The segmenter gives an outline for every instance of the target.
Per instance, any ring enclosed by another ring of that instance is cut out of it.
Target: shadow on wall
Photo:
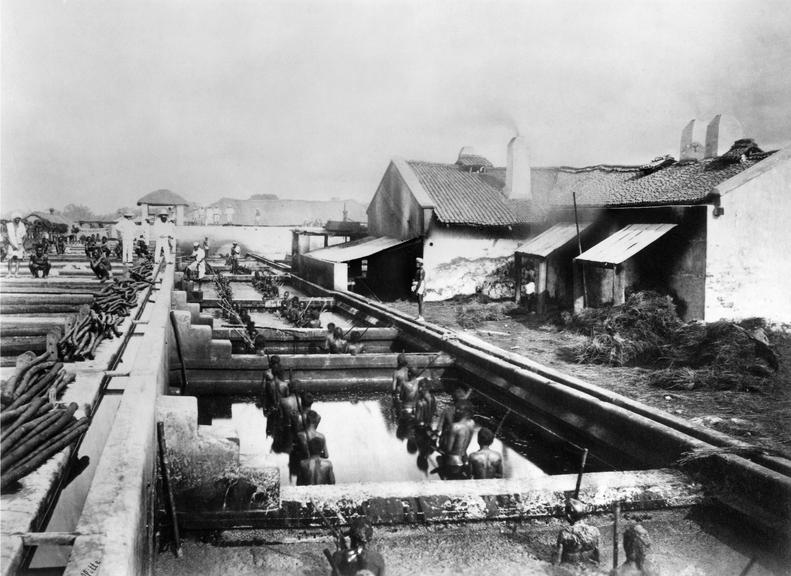
[[[271,259],[282,259],[291,252],[291,227],[247,226],[181,226],[176,229],[179,254],[191,254],[193,241],[201,242],[208,235],[210,246],[210,256],[221,254],[227,255],[234,240],[239,242],[243,255],[250,251],[267,257]]]
[[[497,258],[482,258],[471,260],[459,257],[448,262],[440,264],[433,269],[427,280],[427,301],[436,301],[445,300],[458,295],[469,295],[480,293],[494,299],[514,298],[514,282],[513,278],[514,262],[513,256]]]

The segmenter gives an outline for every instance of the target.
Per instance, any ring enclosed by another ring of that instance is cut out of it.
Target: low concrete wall
[[[159,292],[141,320],[148,320],[148,325],[139,325],[145,332],[131,368],[116,418],[111,429],[76,531],[79,535],[75,541],[69,562],[64,572],[64,576],[80,576],[97,573],[100,566],[113,575],[137,575],[151,573],[150,557],[153,540],[153,489],[156,461],[156,397],[164,391],[168,376],[168,344],[173,335],[168,323],[173,285],[173,266],[169,265],[160,275]]]
[[[787,521],[791,514],[791,476],[787,475],[787,462],[760,455],[754,457],[758,463],[727,453],[727,448],[740,449],[745,445],[734,440],[723,441],[722,435],[713,434],[680,419],[614,393],[608,392],[575,378],[567,377],[537,363],[524,359],[517,361],[504,351],[495,355],[493,346],[476,345],[463,335],[449,339],[447,331],[438,326],[417,323],[405,315],[352,293],[333,292],[335,300],[388,320],[407,335],[424,342],[432,349],[444,351],[454,357],[462,368],[490,382],[492,386],[512,401],[536,409],[536,415],[551,420],[566,432],[580,435],[593,445],[608,446],[624,452],[648,466],[659,467],[671,465],[686,452],[698,449],[724,448],[723,453],[709,458],[697,470],[713,490],[725,486],[728,490],[718,492],[719,498],[724,504],[738,511],[746,513],[763,529],[791,545],[791,527]],[[727,476],[738,477],[738,482],[723,482]],[[314,287],[314,292],[321,292],[320,287]]]

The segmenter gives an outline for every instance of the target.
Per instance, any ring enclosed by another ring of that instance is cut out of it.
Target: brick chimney
[[[720,156],[727,152],[735,141],[744,138],[744,131],[740,122],[734,116],[718,114],[709,122],[706,133],[705,158],[715,158]]]
[[[510,199],[515,200],[532,200],[530,157],[530,152],[526,139],[520,136],[516,136],[509,142],[507,150],[507,161],[505,195]]]
[[[704,156],[706,137],[704,131],[703,124],[695,119],[691,119],[682,131],[679,157],[680,161],[691,160],[702,160]]]

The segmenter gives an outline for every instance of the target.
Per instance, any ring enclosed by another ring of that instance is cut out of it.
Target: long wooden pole
[[[753,566],[756,562],[758,557],[754,556],[753,556],[743,570],[741,571],[740,576],[747,576],[747,575],[751,570]]]
[[[617,569],[618,565],[619,542],[618,540],[619,526],[620,506],[620,502],[613,502],[613,513],[614,517],[613,530],[613,570]]]
[[[575,221],[578,249],[580,255],[583,253],[581,241],[581,236],[580,232],[578,215],[576,197],[576,191],[572,191]],[[588,295],[585,271],[585,264],[580,262],[581,270],[583,289],[583,303],[586,308],[588,305]]]
[[[182,381],[182,388],[181,393],[184,394],[188,387],[188,383],[186,369],[184,359],[182,345],[178,325],[175,314],[175,310],[170,310],[170,318],[172,327],[174,334],[178,358],[180,365],[180,370]]]
[[[159,457],[165,494],[167,502],[168,511],[172,524],[174,543],[174,551],[177,558],[181,558],[183,554],[180,541],[178,522],[173,494],[168,469],[168,461],[166,453],[166,445],[164,433],[164,424],[160,420],[157,424],[157,433],[159,449]]]
[[[574,495],[575,500],[579,497],[580,487],[581,489],[581,483],[584,472],[589,451],[586,447],[583,451],[581,461],[580,468],[578,473]]]

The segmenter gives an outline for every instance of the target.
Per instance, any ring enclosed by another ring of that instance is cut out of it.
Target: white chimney
[[[509,142],[507,150],[507,159],[506,182],[505,193],[508,198],[514,200],[532,200],[531,181],[530,154],[529,148],[526,139],[520,136],[516,136]]]
[[[703,124],[694,119],[686,125],[682,131],[679,157],[680,161],[689,160],[702,160],[704,157],[704,142],[706,142],[706,135],[704,131]]]
[[[711,121],[708,125],[706,133],[705,158],[715,158],[727,152],[735,141],[744,137],[744,131],[740,122],[734,116],[718,114]]]

